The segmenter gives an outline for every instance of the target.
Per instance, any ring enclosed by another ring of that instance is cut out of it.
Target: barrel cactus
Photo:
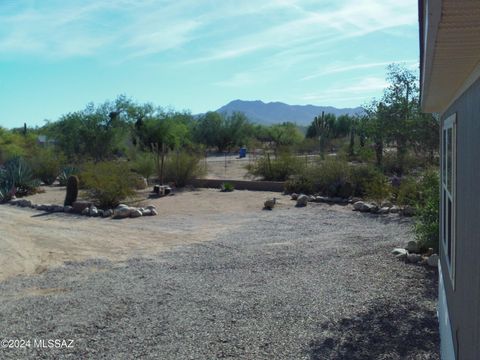
[[[64,204],[66,206],[72,206],[72,204],[76,201],[78,194],[79,180],[77,176],[73,175],[68,177],[66,191],[66,196]]]

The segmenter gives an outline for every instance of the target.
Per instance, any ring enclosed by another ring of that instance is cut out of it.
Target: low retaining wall
[[[233,180],[211,179],[194,179],[191,183],[194,187],[201,188],[220,188],[221,184],[226,182],[230,183],[234,186],[236,190],[266,191],[283,192],[284,190],[284,182],[264,181]]]

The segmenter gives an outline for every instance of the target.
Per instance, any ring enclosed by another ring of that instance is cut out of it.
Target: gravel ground
[[[218,358],[271,359],[439,359],[436,309],[437,275],[434,270],[397,261],[390,254],[392,247],[403,244],[411,238],[409,222],[396,216],[378,217],[315,204],[305,208],[280,209],[260,212],[245,225],[220,235],[214,241],[182,246],[151,258],[133,259],[119,263],[95,260],[65,265],[37,276],[13,278],[0,284],[0,338],[31,340],[32,347],[25,349],[0,349],[1,359],[214,359]],[[74,347],[65,349],[33,348],[34,339],[74,339]]]

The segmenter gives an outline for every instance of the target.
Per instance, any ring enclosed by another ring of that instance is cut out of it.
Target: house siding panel
[[[456,112],[457,126],[457,140],[456,213],[456,233],[455,280],[454,285],[450,280],[444,255],[444,249],[440,248],[442,266],[453,337],[457,359],[478,359],[480,352],[480,78],[459,98],[452,105],[442,116],[442,122]]]

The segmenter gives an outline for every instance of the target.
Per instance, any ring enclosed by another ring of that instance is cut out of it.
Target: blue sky
[[[97,103],[125,94],[139,101],[197,113],[216,109],[234,99],[280,101],[292,104],[332,105],[338,107],[354,107],[380,96],[385,85],[385,66],[393,62],[401,62],[415,70],[418,66],[417,0],[261,0],[111,0],[0,0],[0,126],[42,125],[45,119],[56,120],[64,113],[81,109],[90,101]]]

